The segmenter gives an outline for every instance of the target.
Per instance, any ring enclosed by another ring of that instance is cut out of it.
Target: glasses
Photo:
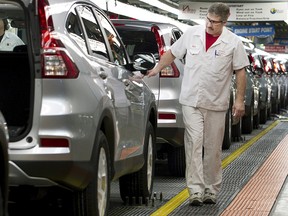
[[[209,21],[211,25],[217,25],[223,23],[223,21],[219,21],[211,20],[210,18],[206,17],[206,20]]]

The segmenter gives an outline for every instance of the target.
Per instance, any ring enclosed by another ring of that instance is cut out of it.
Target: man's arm
[[[167,50],[169,51],[165,52],[163,56],[161,56],[160,60],[156,66],[152,69],[147,71],[147,77],[155,76],[156,75],[164,68],[170,64],[174,61],[176,57],[172,54],[171,50]]]
[[[232,109],[233,116],[238,117],[242,117],[245,113],[245,103],[244,103],[246,87],[246,75],[245,68],[241,68],[243,69],[235,70],[236,78],[237,91],[236,92],[236,99]]]

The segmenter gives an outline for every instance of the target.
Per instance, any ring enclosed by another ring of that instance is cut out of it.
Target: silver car
[[[157,116],[156,100],[153,93],[142,79],[142,73],[155,66],[155,60],[152,55],[137,53],[131,61],[117,32],[105,14],[92,1],[44,0],[31,1],[27,0],[0,0],[0,14],[8,20],[11,27],[9,31],[17,33],[26,45],[16,47],[11,51],[0,52],[0,59],[2,67],[0,83],[1,89],[1,99],[0,108],[7,122],[10,137],[9,148],[9,184],[13,189],[19,186],[34,186],[38,188],[62,187],[73,191],[73,196],[78,215],[106,215],[109,203],[110,180],[120,179],[120,194],[123,199],[134,197],[144,200],[151,195],[153,186]]]
[[[179,102],[179,98],[184,68],[184,60],[179,59],[175,59],[173,63],[164,69],[155,77],[145,79],[145,80],[156,96],[158,112],[157,145],[157,158],[163,160],[167,155],[170,173],[175,176],[185,176],[185,170],[184,137],[184,126],[181,106]],[[168,50],[175,41],[180,38],[183,33],[179,28],[174,25],[166,23],[144,21],[124,19],[116,19],[112,21],[119,33],[124,43],[127,48],[128,54],[132,56],[136,53],[141,52],[145,52],[152,53],[158,62],[164,52]]]

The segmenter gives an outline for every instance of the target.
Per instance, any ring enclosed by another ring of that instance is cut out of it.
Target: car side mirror
[[[147,70],[149,70],[155,67],[156,63],[156,61],[154,55],[151,53],[138,53],[133,56],[133,68],[138,71],[145,75],[147,72]]]

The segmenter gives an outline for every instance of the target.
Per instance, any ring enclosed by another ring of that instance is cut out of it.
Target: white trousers
[[[225,119],[226,111],[214,111],[182,105],[183,114],[183,118],[185,126],[185,133],[184,137],[186,162],[186,182],[190,195],[199,192],[203,194],[206,192],[213,193],[217,195],[220,191],[222,179],[222,172],[221,161],[222,145],[225,127]]]

